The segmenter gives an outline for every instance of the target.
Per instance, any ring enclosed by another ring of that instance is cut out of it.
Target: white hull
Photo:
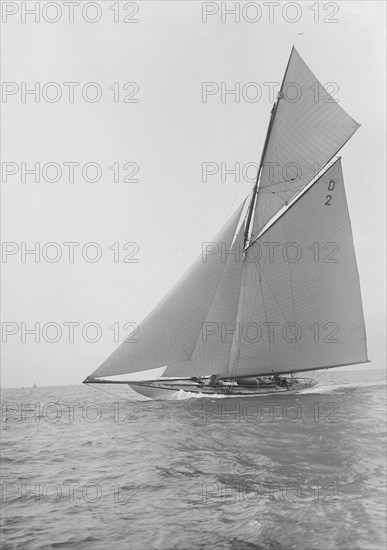
[[[129,383],[129,386],[140,395],[153,399],[171,399],[178,396],[179,390],[175,391],[168,390],[164,390],[160,388],[144,385],[140,382],[141,383],[136,383],[132,382],[134,383]]]
[[[273,394],[295,392],[314,386],[318,383],[309,377],[295,380],[289,380],[287,387],[277,385],[273,383],[267,384],[246,386],[239,384],[229,382],[219,386],[212,386],[207,383],[200,384],[187,379],[163,379],[147,381],[132,382],[128,383],[131,388],[141,395],[153,399],[175,399],[182,392],[190,396],[210,397],[216,395],[222,395],[226,397],[249,396],[263,396]]]

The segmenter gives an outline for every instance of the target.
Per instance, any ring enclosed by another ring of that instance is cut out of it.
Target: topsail
[[[276,105],[274,105],[265,148],[263,155],[255,214],[252,227],[252,236],[256,238],[264,226],[307,184],[321,171],[359,127],[358,123],[350,117],[324,88],[293,47]]]

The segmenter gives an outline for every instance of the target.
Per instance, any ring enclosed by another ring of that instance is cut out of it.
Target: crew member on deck
[[[223,386],[223,382],[222,381],[218,379],[217,375],[211,375],[209,380],[209,384],[210,386],[215,387]]]
[[[216,379],[216,375],[211,375],[209,381],[209,385],[212,386],[216,387],[217,386]]]

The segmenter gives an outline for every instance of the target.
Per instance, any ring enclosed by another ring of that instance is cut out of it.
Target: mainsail
[[[260,178],[255,213],[252,226],[252,235],[256,238],[262,229],[282,207],[289,203],[292,198],[321,171],[359,127],[358,123],[350,117],[324,88],[293,47],[277,101],[274,106],[261,162]]]
[[[359,279],[343,180],[340,158],[285,211],[247,250],[244,264],[243,285],[237,323],[238,328],[227,375],[241,376],[309,370],[367,362],[365,327],[362,306]]]
[[[193,354],[207,317],[215,298],[224,295],[223,287],[234,294],[236,289],[229,287],[229,278],[237,284],[237,293],[235,309],[235,316],[239,297],[240,283],[234,269],[230,270],[231,258],[235,258],[234,264],[241,272],[243,260],[242,253],[234,255],[226,253],[239,245],[234,238],[240,219],[244,203],[242,204],[217,236],[209,243],[205,254],[198,257],[196,261],[171,290],[140,325],[137,333],[117,348],[96,371],[92,373],[91,378],[115,375],[147,370],[190,360]]]

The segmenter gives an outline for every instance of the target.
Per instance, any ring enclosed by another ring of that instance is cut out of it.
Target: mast
[[[278,99],[274,104],[271,113],[271,117],[269,123],[264,145],[262,153],[259,167],[257,175],[256,182],[253,189],[252,198],[249,206],[244,235],[244,241],[245,247],[248,243],[248,241],[250,230],[251,221],[253,213],[258,192],[258,188],[259,180],[269,140],[278,104]]]
[[[245,228],[244,239],[245,248],[248,243],[251,222],[254,210],[258,192],[259,181],[266,153],[270,138],[271,133],[274,123],[275,116],[278,108],[279,101],[283,96],[282,90],[288,70],[291,58],[294,50],[294,46],[293,45],[288,61],[281,85],[280,89],[277,95],[277,99],[275,102],[271,111],[271,115],[261,157],[258,171],[257,175],[256,182],[253,189],[252,198],[249,206]]]

